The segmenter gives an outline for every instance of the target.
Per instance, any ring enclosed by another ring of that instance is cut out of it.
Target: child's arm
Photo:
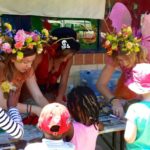
[[[126,125],[124,136],[125,141],[128,143],[133,143],[135,141],[137,132],[137,128],[135,124],[133,124],[135,123],[130,120],[127,120]]]
[[[16,139],[18,139],[22,137],[24,133],[23,125],[21,117],[19,112],[17,108],[16,110],[15,106],[14,108],[10,108],[8,111],[8,115],[0,106],[0,128],[1,128],[7,132],[9,134]]]

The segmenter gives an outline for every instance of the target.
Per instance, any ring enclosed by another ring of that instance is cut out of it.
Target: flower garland
[[[35,32],[28,33],[23,30],[19,30],[15,33],[12,29],[12,27],[9,23],[5,23],[4,26],[6,28],[4,33],[1,37],[0,35],[0,51],[5,53],[8,54],[16,54],[17,60],[19,60],[23,59],[24,55],[25,54],[21,51],[26,48],[29,49],[29,50],[34,48],[36,46],[37,54],[41,54],[43,50],[43,43],[47,43],[47,42],[49,38],[49,34],[48,30],[44,29],[43,29],[41,33],[35,31]]]
[[[114,33],[108,33],[106,34],[104,44],[103,43],[104,48],[106,48],[108,56],[109,55],[111,55],[115,53],[116,54],[120,53],[129,54],[132,52],[136,52],[136,53],[140,51],[140,41],[142,40],[136,37],[134,37],[132,30],[130,26],[126,26],[124,25],[121,30],[120,32],[116,33],[112,32]]]

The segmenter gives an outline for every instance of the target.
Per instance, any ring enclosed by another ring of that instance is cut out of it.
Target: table
[[[120,132],[119,135],[120,133],[120,138],[119,142],[120,140],[119,146],[120,144],[120,150],[123,150],[124,148],[124,133],[126,122],[126,121],[119,118],[111,114],[102,114],[99,119],[102,123],[103,121],[104,126],[104,130],[99,132],[99,134],[104,141],[111,150],[115,150],[117,146],[117,140],[116,142],[117,133]],[[112,133],[112,146],[109,141],[108,143],[108,139],[103,136],[103,135],[107,133]]]
[[[103,122],[104,126],[104,130],[99,132],[99,134],[107,144],[108,145],[110,149],[115,150],[116,144],[116,135],[117,131],[121,131],[120,138],[121,139],[120,143],[120,147],[123,147],[124,143],[123,134],[122,130],[123,132],[125,128],[125,121],[121,120],[118,118],[111,117],[107,115],[103,115],[103,116],[104,117],[100,116],[100,120]],[[15,146],[17,150],[19,150],[23,149],[28,142],[34,139],[41,138],[43,136],[42,132],[39,131],[36,127],[36,126],[29,125],[25,125],[24,128],[25,132],[24,133],[23,139],[20,141],[14,141],[10,140],[11,138],[6,132],[0,133],[0,148],[1,150],[1,146],[7,146],[7,145],[11,147],[13,149]],[[110,145],[107,141],[108,140],[103,137],[104,134],[108,134],[106,133],[112,133],[113,137],[112,138],[112,143],[114,144]]]
[[[24,125],[24,135],[22,139],[23,140],[16,141],[11,138],[8,134],[4,132],[2,133],[0,133],[0,150],[3,149],[1,150],[5,150],[7,146],[8,147],[10,148],[7,148],[7,150],[10,149],[15,150],[15,149],[19,150],[23,150],[27,143],[34,139],[41,138],[43,135],[43,133],[39,131],[37,127],[32,125]]]

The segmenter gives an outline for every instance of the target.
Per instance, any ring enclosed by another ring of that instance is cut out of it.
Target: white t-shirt
[[[28,144],[25,148],[25,150],[75,150],[75,146],[73,144],[69,142],[65,142],[62,140],[56,140],[42,139],[42,142],[40,143],[36,143]]]

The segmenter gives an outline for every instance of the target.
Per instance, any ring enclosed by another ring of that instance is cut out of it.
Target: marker
[[[118,117],[112,114],[109,115],[109,116],[114,118],[118,118]]]

